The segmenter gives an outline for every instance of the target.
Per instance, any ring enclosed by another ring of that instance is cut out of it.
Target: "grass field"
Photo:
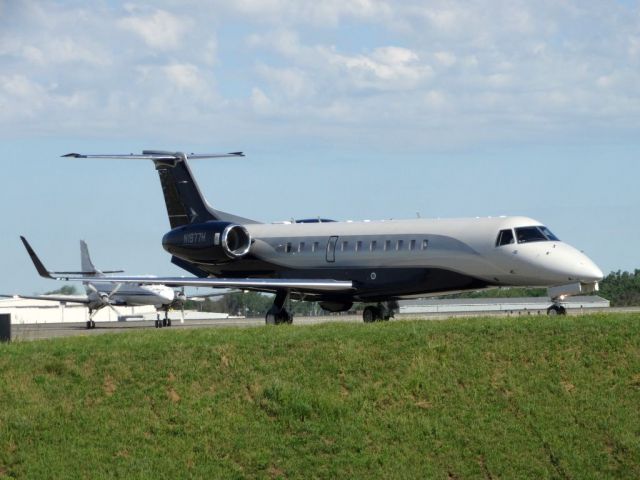
[[[640,315],[613,314],[558,318],[499,318],[240,329],[158,330],[0,345],[0,478],[561,478],[640,478]]]

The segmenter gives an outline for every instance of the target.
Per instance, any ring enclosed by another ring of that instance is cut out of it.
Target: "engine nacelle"
[[[323,310],[331,312],[340,312],[347,311],[353,306],[353,302],[347,301],[323,301],[318,303]]]
[[[249,251],[252,242],[250,234],[244,226],[221,221],[210,221],[205,223],[185,225],[178,227],[165,234],[162,241],[164,249],[173,255],[187,261],[212,264],[227,263],[245,256]]]

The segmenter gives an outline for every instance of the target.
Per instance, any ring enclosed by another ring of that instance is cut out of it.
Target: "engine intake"
[[[232,258],[238,258],[247,254],[251,245],[251,238],[245,227],[238,225],[228,225],[223,231],[221,240],[222,246],[226,253]]]
[[[244,226],[220,221],[211,221],[203,223],[180,226],[168,232],[163,238],[163,248],[173,255],[190,262],[214,264],[227,263],[242,257],[249,252],[252,241],[250,234]]]

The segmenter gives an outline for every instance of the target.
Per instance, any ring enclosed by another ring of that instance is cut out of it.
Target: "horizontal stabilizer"
[[[223,158],[232,157],[244,157],[243,152],[220,153],[204,154],[197,154],[193,153],[187,154],[180,152],[174,152],[151,150],[145,150],[140,154],[91,154],[69,153],[61,156],[72,158],[91,158],[114,159],[154,160],[157,161],[169,161],[191,159]]]
[[[66,275],[78,275],[95,276],[96,272],[97,271],[75,271],[77,272],[71,271],[52,271],[51,274]],[[125,271],[123,270],[112,270],[102,271],[101,269],[101,273],[122,273]]]

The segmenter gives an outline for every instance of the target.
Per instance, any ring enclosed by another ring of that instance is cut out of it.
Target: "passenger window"
[[[360,251],[362,248],[362,241],[357,241],[356,244],[356,251]]]
[[[391,246],[391,242],[390,240],[386,240],[384,246],[384,250],[386,251],[390,250]]]
[[[285,253],[291,253],[292,249],[292,245],[291,242],[287,242],[285,246]]]
[[[315,241],[316,242],[313,242],[312,248],[312,252],[316,252],[314,251],[318,250],[319,246],[319,242]]]
[[[305,242],[300,242],[298,248],[298,252],[300,253],[304,251],[305,246]]]
[[[403,240],[397,240],[396,245],[396,250],[398,251],[402,250],[403,246]]]
[[[409,250],[411,251],[415,250],[416,241],[413,239],[412,241],[411,239],[409,246]]]
[[[423,239],[422,244],[422,250],[426,250],[428,247],[428,239]]]
[[[377,241],[373,240],[370,244],[370,251],[375,251],[377,247]]]
[[[343,251],[343,252],[347,250],[348,246],[348,241],[343,241],[341,245],[341,251]]]

